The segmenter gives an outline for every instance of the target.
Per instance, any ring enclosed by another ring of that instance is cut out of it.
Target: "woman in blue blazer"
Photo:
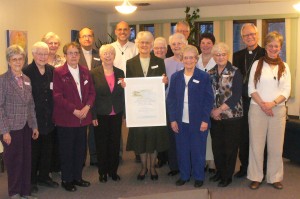
[[[208,74],[195,67],[198,60],[198,51],[194,46],[188,45],[183,49],[182,60],[184,65],[184,69],[173,74],[171,78],[169,92],[167,99],[168,112],[172,129],[175,133],[177,156],[181,178],[177,180],[176,185],[180,186],[184,184],[193,176],[195,180],[194,187],[202,187],[205,175],[204,172],[205,163],[206,145],[208,130],[210,123],[210,115],[213,105],[213,93],[210,78]]]

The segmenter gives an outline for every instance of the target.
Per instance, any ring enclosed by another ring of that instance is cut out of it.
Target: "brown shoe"
[[[258,189],[261,183],[261,182],[256,181],[252,181],[250,185],[249,186],[250,189],[254,190]]]
[[[276,182],[272,184],[275,189],[283,189],[283,184],[282,186],[281,182]]]

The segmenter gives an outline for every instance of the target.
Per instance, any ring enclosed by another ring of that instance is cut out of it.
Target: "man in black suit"
[[[180,33],[184,35],[185,37],[187,41],[190,35],[190,26],[188,22],[186,21],[180,21],[178,22],[177,23],[175,27],[175,33]],[[168,45],[167,54],[166,53],[166,58],[171,57],[174,55],[171,49],[170,45]],[[191,45],[195,46],[198,49],[199,55],[201,51],[199,45],[196,45],[188,43]]]
[[[81,46],[80,55],[79,65],[86,66],[90,70],[100,65],[101,64],[98,50],[97,49],[93,49],[94,39],[94,32],[92,29],[85,27],[86,28],[82,28],[79,32],[79,42]],[[97,166],[97,154],[95,145],[94,134],[94,128],[91,124],[89,127],[88,139],[88,143],[90,158],[90,165],[95,166]]]
[[[240,178],[247,175],[248,162],[249,154],[249,136],[248,113],[251,99],[248,95],[248,83],[250,71],[253,63],[260,58],[265,55],[265,49],[260,47],[258,44],[259,37],[258,33],[257,28],[253,23],[247,23],[242,26],[241,31],[241,36],[243,41],[246,45],[246,48],[236,52],[233,55],[233,65],[239,68],[243,76],[243,106],[244,112],[243,123],[243,129],[240,141],[239,150],[239,158],[241,163],[240,170],[234,176]]]

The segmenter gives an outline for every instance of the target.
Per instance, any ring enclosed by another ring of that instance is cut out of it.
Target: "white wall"
[[[293,9],[292,5],[296,3],[296,2],[287,2],[263,3],[240,4],[238,5],[216,6],[199,7],[200,11],[200,17],[202,21],[206,19],[211,20],[220,20],[247,19],[264,18],[261,16],[276,16],[277,15],[281,17],[293,15],[293,17],[298,17],[298,33],[297,62],[296,78],[296,82],[292,82],[295,86],[295,97],[288,100],[288,104],[289,110],[289,114],[294,115],[299,115],[300,93],[300,18],[298,13]],[[175,22],[181,20],[185,18],[185,7],[177,9],[158,10],[152,11],[138,11],[130,15],[126,16],[118,14],[112,14],[108,15],[108,31],[111,31],[111,25],[116,23],[119,21],[124,20],[130,23],[135,24],[148,22],[149,23],[160,23]],[[259,22],[258,26],[261,25]],[[262,20],[257,20],[260,22]]]
[[[63,45],[71,40],[71,29],[78,30],[86,26],[95,30],[95,38],[106,38],[107,17],[103,14],[100,14],[94,11],[83,9],[78,7],[52,0],[1,0],[0,13],[0,74],[4,73],[7,69],[7,65],[5,57],[6,41],[6,30],[22,30],[27,31],[28,37],[28,51],[31,52],[31,46],[37,41],[39,41],[44,34],[50,31],[54,32],[60,36]],[[29,53],[29,64],[32,59],[31,53]],[[59,54],[62,54],[62,46],[59,51]]]

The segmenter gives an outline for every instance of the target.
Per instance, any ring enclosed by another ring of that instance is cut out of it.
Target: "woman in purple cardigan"
[[[67,62],[62,66],[54,70],[53,79],[53,87],[54,109],[53,118],[57,128],[58,135],[60,146],[60,152],[62,177],[62,186],[68,191],[76,191],[75,185],[83,187],[88,187],[90,183],[82,179],[82,165],[84,164],[86,148],[86,138],[87,126],[92,123],[92,117],[90,109],[94,102],[95,98],[95,91],[89,71],[86,67],[78,65],[80,55],[79,53],[80,47],[77,43],[73,42],[65,45],[63,51]]]

